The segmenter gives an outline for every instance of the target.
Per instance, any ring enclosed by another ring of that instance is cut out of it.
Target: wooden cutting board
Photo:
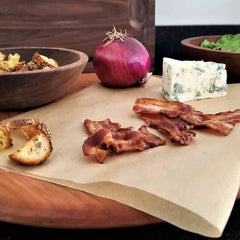
[[[142,212],[114,201],[95,196],[87,193],[50,183],[45,182],[21,175],[0,170],[0,220],[8,222],[41,227],[68,228],[103,228],[127,226],[134,226],[160,222],[160,220]]]
[[[51,183],[42,181],[18,174],[0,170],[0,220],[8,222],[42,227],[65,228],[105,228],[143,225],[161,222],[161,220],[142,212],[112,200],[103,198],[81,191],[72,189]],[[79,79],[78,84],[75,89],[76,92],[98,80],[95,74],[82,74]],[[20,112],[0,112],[0,120],[22,113]],[[240,198],[240,191],[237,196]]]
[[[161,222],[161,220],[142,212],[112,200],[106,199],[87,193],[61,186],[51,183],[42,181],[18,174],[0,170],[0,220],[8,222],[41,227],[68,228],[102,228],[143,225],[153,223]],[[79,79],[78,84],[75,89],[76,92],[98,80],[95,74],[82,74]],[[0,112],[0,121],[23,112]]]

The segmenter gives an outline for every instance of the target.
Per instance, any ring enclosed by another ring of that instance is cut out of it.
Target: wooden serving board
[[[105,228],[142,225],[162,222],[161,220],[142,212],[112,200],[99,197],[82,191],[76,190],[51,183],[42,181],[18,174],[0,170],[0,220],[8,222],[41,227],[66,228]],[[79,80],[79,84],[74,91],[77,91],[99,80],[95,74],[82,74]],[[2,120],[21,113],[22,112],[0,112],[0,120]]]
[[[8,222],[41,227],[66,228],[103,228],[127,226],[134,226],[160,222],[160,220],[142,212],[114,201],[95,196],[84,192],[42,181],[21,175],[0,170],[0,220]]]
[[[105,228],[127,226],[134,226],[160,222],[161,220],[142,212],[112,200],[106,199],[90,194],[51,183],[42,181],[18,174],[0,170],[0,220],[8,222],[41,227],[66,228]],[[82,74],[79,79],[78,84],[75,89],[76,92],[98,80],[95,74]],[[0,112],[0,120],[23,113],[20,111],[16,112]]]

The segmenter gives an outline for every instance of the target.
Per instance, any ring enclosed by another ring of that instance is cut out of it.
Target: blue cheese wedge
[[[199,99],[207,98],[211,98],[223,96],[227,95],[227,73],[225,68],[225,64],[212,62],[196,61],[182,61],[169,58],[163,58],[163,63],[162,93],[165,98],[170,101],[177,101],[182,102]]]

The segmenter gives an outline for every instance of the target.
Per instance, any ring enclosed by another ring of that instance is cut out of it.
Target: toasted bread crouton
[[[12,69],[11,67],[11,71],[15,72],[19,71],[23,71],[25,66],[26,66],[25,61],[24,61],[17,63]]]
[[[6,124],[7,128],[12,129],[20,129],[27,138],[28,139],[30,139],[36,135],[41,132],[45,134],[50,140],[51,136],[51,133],[47,126],[42,122],[37,119],[22,119],[20,120],[15,120],[11,121]]]
[[[25,71],[30,71],[30,70],[27,64],[24,64],[23,68],[19,71],[27,72]]]
[[[3,61],[5,59],[6,55],[4,53],[0,52],[0,61]]]
[[[50,139],[43,133],[40,132],[32,138],[19,149],[17,150],[13,153],[9,155],[9,158],[17,162],[21,163],[25,165],[36,165],[46,160],[49,156],[52,150],[52,145]]]
[[[39,68],[37,64],[35,62],[31,61],[27,63],[27,65],[30,71],[31,70],[39,70]]]
[[[11,71],[15,71],[13,70],[17,67],[15,66],[18,66],[20,62],[19,63],[20,57],[21,56],[17,53],[13,54],[15,55],[9,54],[8,57],[8,62],[7,60],[8,67]],[[22,63],[21,64],[22,66]]]
[[[6,126],[4,124],[0,123],[0,150],[3,150],[8,148],[12,146],[12,140],[10,136],[10,133]]]
[[[20,58],[20,55],[16,53],[14,55],[10,54],[8,56],[8,60],[6,61],[0,61],[0,71],[3,72],[9,72],[22,71],[25,65],[25,61],[19,62]]]
[[[21,71],[23,68],[25,64],[25,61],[19,62],[20,58],[20,55],[17,53],[13,54],[15,55],[9,54],[8,57],[8,62],[7,60],[8,69],[11,71]]]
[[[0,72],[9,72],[10,70],[8,67],[7,61],[0,61]]]
[[[47,57],[36,52],[36,54],[35,52],[32,58],[32,61],[37,65],[39,69],[42,69],[55,68],[59,66],[57,62],[57,61],[53,60],[55,59],[49,58]]]

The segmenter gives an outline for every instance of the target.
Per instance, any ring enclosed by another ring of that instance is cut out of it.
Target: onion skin
[[[133,38],[126,36],[123,41],[123,42],[119,39],[115,39],[110,43],[108,45],[107,41],[103,42],[97,49],[94,54],[93,65],[95,69],[96,73],[102,84],[111,87],[125,87],[130,86],[136,83],[141,81],[149,72],[151,67],[151,60],[148,52],[144,46],[137,40]]]

